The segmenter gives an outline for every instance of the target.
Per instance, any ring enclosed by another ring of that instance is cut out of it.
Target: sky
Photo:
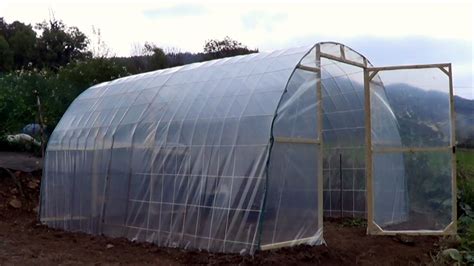
[[[339,0],[325,1],[171,1],[69,0],[0,0],[0,17],[4,17],[8,23],[17,20],[34,25],[53,16],[64,21],[68,26],[76,26],[94,40],[93,28],[100,29],[101,37],[113,55],[126,56],[133,54],[137,46],[152,42],[166,49],[195,52],[202,51],[205,41],[211,39],[220,39],[229,36],[252,48],[257,48],[261,51],[268,51],[313,44],[320,41],[334,41],[343,43],[363,54],[376,66],[407,64],[453,63],[454,94],[467,98],[474,99],[473,69],[474,53],[474,1],[428,1],[416,0],[343,1]]]

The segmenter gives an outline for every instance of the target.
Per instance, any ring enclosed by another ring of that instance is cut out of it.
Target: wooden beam
[[[371,225],[373,224],[374,218],[373,211],[374,213],[373,194],[373,187],[372,164],[372,151],[371,128],[372,130],[371,121],[371,102],[369,72],[368,68],[364,68],[364,79],[365,119],[365,128],[366,160],[366,201],[367,219],[368,223],[367,232],[368,234],[372,234],[375,229]]]
[[[366,68],[368,65],[368,60],[364,57],[363,56],[364,67]]]
[[[454,232],[456,232],[457,226],[457,182],[456,163],[455,144],[456,146],[455,129],[455,122],[456,116],[454,104],[453,86],[452,71],[452,67],[450,63],[448,67],[449,87],[450,106],[451,124],[451,138],[450,140],[453,151],[451,158],[451,173],[452,183],[451,181],[452,189],[452,217],[453,227]]]
[[[409,235],[413,236],[426,235],[454,235],[457,233],[456,230],[456,222],[452,222],[443,229],[441,230],[384,230],[378,225],[374,222],[370,223],[368,223],[368,232],[370,227],[370,234],[373,235]]]
[[[367,221],[367,234],[372,235],[382,235],[383,233],[383,229],[374,222],[373,219]]]
[[[372,79],[376,76],[374,75],[377,75],[379,71],[377,70],[376,70],[372,71],[372,72],[369,76],[369,82],[373,80]]]
[[[450,146],[443,146],[439,147],[374,147],[372,148],[372,152],[381,153],[394,153],[413,152],[432,152],[445,151],[449,151],[453,148]]]
[[[324,207],[323,203],[324,199],[323,194],[324,181],[323,172],[323,143],[324,143],[322,130],[323,128],[323,108],[322,85],[322,75],[321,71],[316,74],[317,81],[316,84],[317,108],[317,128],[316,128],[318,136],[317,136],[319,143],[316,153],[318,155],[317,162],[318,171],[317,176],[317,186],[318,214],[318,230],[321,230],[321,236],[322,238],[323,226]],[[321,53],[320,46],[321,45],[317,44],[316,49],[316,58],[315,58],[317,66],[321,69]]]
[[[384,230],[377,225],[375,224],[376,229],[372,231],[373,236],[374,235],[402,235],[419,236],[430,235],[434,236],[438,235],[442,236],[447,235],[453,235],[457,234],[456,230],[456,224],[455,222],[451,222],[448,226],[441,230],[388,230]]]
[[[299,64],[297,67],[297,68],[308,71],[317,73],[321,70],[320,69],[319,67],[313,67]]]
[[[413,69],[418,69],[443,67],[447,67],[451,64],[445,63],[441,63],[443,64],[430,64],[410,65],[399,65],[395,66],[375,67],[368,67],[367,69],[370,71],[375,71],[390,70],[394,70]]]
[[[346,60],[345,51],[344,50],[344,46],[343,45],[339,45],[340,49],[341,58],[345,60]]]
[[[345,59],[335,56],[325,53],[321,52],[320,55],[320,57],[323,57],[332,60],[347,64],[352,65],[363,68],[365,68],[365,65],[360,63]]]
[[[306,144],[319,144],[320,142],[320,141],[316,139],[300,138],[281,137],[275,137],[274,140],[275,142],[280,143],[287,143]]]
[[[270,244],[263,245],[259,248],[262,250],[267,250],[279,248],[284,247],[292,246],[300,244],[309,243],[315,239],[315,237],[308,237],[310,238],[299,239],[288,241]]]
[[[57,217],[45,217],[40,219],[41,222],[59,221],[63,221],[78,220],[86,220],[90,219],[90,217],[82,216],[71,216],[67,215],[69,216]]]
[[[450,76],[450,72],[449,71],[444,68],[446,67],[438,67],[441,71],[445,73],[448,77]]]

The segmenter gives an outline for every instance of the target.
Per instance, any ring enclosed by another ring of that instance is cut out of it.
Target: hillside
[[[445,122],[449,111],[448,107],[447,96],[445,93],[436,91],[428,91],[405,84],[392,84],[386,86],[386,90],[390,103],[400,120],[401,126],[405,123],[405,126],[415,127],[419,130],[429,130],[433,136],[440,134],[439,130],[444,130],[449,126]],[[455,96],[454,101],[456,116],[456,133],[457,145],[463,147],[474,147],[474,101],[457,96]]]

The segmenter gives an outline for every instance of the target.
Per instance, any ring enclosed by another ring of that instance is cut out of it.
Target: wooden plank
[[[259,248],[262,250],[267,250],[274,249],[278,248],[291,246],[300,244],[309,243],[315,239],[314,237],[308,237],[310,238],[306,238],[288,241],[277,243],[263,245]]]
[[[320,55],[320,57],[322,57],[336,61],[347,64],[357,66],[363,68],[365,68],[365,65],[360,63],[345,59],[335,56],[325,53],[321,52]]]
[[[344,45],[340,45],[342,44],[339,45],[340,49],[341,58],[345,60],[346,60],[345,52],[344,49]]]
[[[452,181],[452,220],[455,233],[456,232],[457,226],[457,186],[456,159],[456,155],[453,151],[451,159]],[[454,100],[453,85],[452,72],[452,68],[451,63],[448,67],[449,77],[449,94],[450,100],[451,134],[451,146],[455,152],[456,139],[455,138],[455,113]]]
[[[410,65],[399,65],[395,66],[375,67],[368,67],[367,69],[370,71],[394,70],[413,69],[417,69],[432,68],[447,67],[451,65],[447,63],[442,63],[440,64],[430,64]]]
[[[374,217],[373,214],[374,209],[373,198],[373,188],[372,165],[372,151],[371,128],[371,102],[370,87],[369,72],[368,68],[364,68],[364,79],[365,119],[365,131],[366,153],[366,185],[367,191],[366,198],[367,221],[368,219],[367,228],[367,234],[372,234],[377,230],[373,226]]]
[[[447,69],[444,67],[438,67],[441,71],[445,73],[449,78],[450,74],[449,70],[445,70]]]
[[[318,209],[318,230],[322,230],[320,231],[323,232],[323,225],[324,207],[323,203],[324,199],[323,194],[323,142],[323,135],[322,131],[323,127],[323,113],[322,90],[322,85],[321,81],[322,75],[320,70],[316,75],[317,80],[316,84],[317,102],[317,125],[318,139],[319,143],[317,152],[318,158],[317,162],[318,170],[317,183],[318,189],[317,187]],[[321,55],[320,46],[321,45],[317,44],[316,49],[316,62],[317,66],[321,69]]]
[[[367,223],[368,227],[370,230],[369,234],[374,235],[410,235],[414,236],[431,235],[455,235],[456,231],[453,230],[453,226],[455,226],[455,222],[452,222],[442,230],[388,230],[384,230],[378,225],[374,222],[370,223]]]
[[[376,70],[372,71],[372,72],[369,76],[369,82],[373,80],[372,79],[376,76],[374,75],[377,75],[379,71],[377,70]]]
[[[410,235],[414,236],[425,235],[454,235],[457,233],[455,229],[456,229],[456,222],[452,222],[442,230],[384,230],[379,226],[375,223],[373,222],[371,228],[370,226],[371,230],[370,234],[375,235]]]
[[[393,153],[397,152],[401,153],[406,152],[430,152],[445,151],[449,151],[453,148],[450,146],[444,146],[440,147],[374,147],[372,148],[372,152],[381,153]]]
[[[383,229],[379,226],[372,220],[371,220],[367,222],[367,234],[374,235],[382,235],[383,233]]]
[[[275,137],[274,140],[275,142],[280,143],[286,143],[305,144],[319,144],[320,142],[320,141],[316,139],[300,138],[281,137]]]
[[[438,236],[449,235],[453,233],[447,233],[443,230],[444,231],[428,230],[424,230],[396,231],[390,231],[382,230],[384,231],[377,232],[373,232],[372,235],[400,235],[419,236]]]
[[[79,216],[71,216],[67,215],[69,216],[59,217],[50,217],[40,218],[41,222],[59,221],[63,221],[80,220],[86,220],[91,219],[91,217]]]
[[[297,67],[297,68],[308,71],[318,73],[320,70],[320,68],[313,67],[299,64]]]

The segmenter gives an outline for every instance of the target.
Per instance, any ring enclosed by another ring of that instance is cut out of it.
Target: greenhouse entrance
[[[330,46],[325,43],[323,52],[318,47],[301,61],[288,83],[288,97],[283,96],[274,128],[273,156],[286,158],[286,162],[271,157],[269,166],[270,176],[293,176],[292,180],[278,179],[269,180],[270,191],[264,228],[273,230],[262,232],[262,250],[291,244],[306,243],[316,235],[301,235],[296,240],[290,237],[298,234],[297,230],[307,227],[312,223],[321,229],[323,217],[359,217],[368,219],[368,232],[372,234],[455,234],[455,198],[453,149],[454,141],[452,111],[451,71],[450,64],[398,66],[375,68],[364,58],[359,58],[347,47],[336,45]],[[414,99],[398,102],[401,94],[413,95],[410,90],[426,93],[442,93],[441,116],[432,116],[422,113],[420,117],[410,114],[411,120],[406,118],[406,112],[418,112],[420,99]],[[284,118],[290,114],[301,117],[308,113],[316,114],[317,120],[307,120],[303,122],[286,123]],[[296,129],[294,124],[316,129],[314,136],[302,129]],[[315,200],[316,187],[323,187],[322,199]],[[315,99],[318,104],[305,103],[301,98]],[[315,211],[322,200],[323,215]],[[304,221],[295,221],[295,217],[301,217],[301,212],[306,215]],[[298,105],[299,109],[288,111],[290,105]],[[295,202],[300,202],[299,207],[295,209]],[[306,159],[294,159],[306,155]],[[297,94],[299,100],[291,99]]]
[[[372,234],[456,234],[456,194],[454,113],[452,83],[452,70],[450,64],[409,65],[382,67],[373,67],[365,61],[363,65],[346,58],[343,48],[338,52],[321,53],[322,115],[324,217],[365,217],[368,221],[368,232]],[[437,94],[439,100],[434,107],[422,98],[430,93]]]
[[[323,187],[324,217],[343,217],[366,218],[366,205],[365,136],[365,108],[364,85],[364,68],[368,62],[362,60],[358,62],[350,56],[350,50],[340,49],[337,54],[334,50],[329,53],[321,53],[321,62],[322,74],[321,78],[322,92],[323,125],[322,129],[323,141]]]
[[[339,46],[340,50],[334,49],[328,54],[320,51],[322,103],[323,191],[324,217],[365,217],[368,221],[368,234],[456,234],[456,201],[454,112],[452,82],[452,70],[450,64],[407,65],[400,66],[372,67],[367,61],[355,62],[346,56],[347,50]],[[422,98],[430,93],[437,94],[439,100],[434,107]]]

